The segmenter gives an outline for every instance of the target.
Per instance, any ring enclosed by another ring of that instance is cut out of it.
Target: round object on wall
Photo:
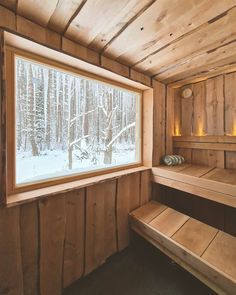
[[[187,88],[183,89],[181,94],[183,98],[190,98],[191,97],[193,93],[191,88]]]

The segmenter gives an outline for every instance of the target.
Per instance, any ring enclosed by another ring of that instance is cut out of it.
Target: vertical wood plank
[[[208,164],[208,150],[204,150],[192,149],[192,164],[204,165],[207,166]]]
[[[170,87],[167,87],[167,93],[166,112],[166,152],[164,153],[169,154],[173,154],[173,140],[172,138],[174,134],[174,127],[176,124],[174,121],[175,117],[174,112],[174,106],[176,90]]]
[[[129,181],[129,190],[130,188],[129,195],[129,212],[134,210],[138,208],[140,205],[140,183],[141,177],[140,173],[134,173],[132,174],[127,176],[127,177]]]
[[[193,131],[193,96],[189,98],[181,98],[181,135],[184,136],[191,136]],[[193,86],[191,85],[187,85],[187,86],[181,89],[182,90],[184,90],[184,88],[189,88],[193,90]]]
[[[150,90],[145,90],[143,93],[143,119],[142,117],[143,125],[143,147],[142,151],[143,157],[143,165],[148,167],[152,167],[153,157],[153,110],[154,106],[153,101],[153,89],[148,89]]]
[[[206,82],[204,82],[206,81],[200,82],[193,85],[194,107],[193,126],[193,131],[194,135],[205,135],[207,131],[206,124]]]
[[[223,81],[223,77],[222,75],[215,78],[210,79],[206,81],[206,102],[207,124],[207,134],[210,135],[224,135],[224,92]]]
[[[107,182],[104,188],[104,199],[105,201],[104,205],[105,231],[105,236],[104,240],[105,246],[104,248],[105,258],[107,258],[117,252],[117,245],[116,224],[116,182],[117,181],[114,180]]]
[[[24,294],[23,285],[22,265],[20,247],[20,238],[19,215],[19,207],[13,207],[11,208],[4,208],[0,209],[0,255],[1,259],[0,266],[0,294],[22,295]]]
[[[65,203],[65,199],[64,195],[58,196],[39,201],[40,219],[40,294],[49,295],[56,295],[61,294],[62,290],[62,275],[63,257],[63,253],[65,233],[66,216]]]
[[[117,182],[117,228],[118,246],[118,250],[120,251],[127,247],[129,244],[130,237],[129,234],[128,218],[129,208],[129,196],[130,192],[129,185],[129,180],[128,176],[124,176],[120,178],[119,178]]]
[[[115,180],[91,186],[87,188],[86,205],[86,227],[85,260],[85,274],[89,273],[99,266],[104,263],[107,257],[115,253],[116,249],[116,237],[115,214],[115,204],[116,184]]]
[[[166,117],[165,119],[166,105],[166,87],[164,84],[157,81],[153,79],[152,81],[153,89],[153,126],[154,130],[153,139],[153,161],[152,165],[155,166],[160,164],[162,158],[165,154],[166,153],[165,148],[165,136],[166,128],[165,123]]]
[[[236,135],[236,93],[235,89],[236,81],[236,73],[233,73],[225,75],[225,131],[226,135]]]
[[[225,168],[225,155],[224,151],[220,151],[208,150],[208,166],[221,168]]]
[[[85,215],[85,188],[80,190],[70,192],[65,195],[66,199],[66,224],[65,233],[64,252],[63,275],[63,287],[65,288],[78,279],[83,275],[84,269],[84,253]]]
[[[134,208],[134,204],[138,205],[138,200],[140,192],[140,184],[138,184],[138,179],[140,179],[140,173],[135,173],[137,174],[127,175],[122,177],[118,179],[117,184],[117,208],[116,206],[117,214],[117,226],[118,246],[118,250],[120,251],[127,247],[130,239],[129,232],[128,213]],[[134,183],[134,178],[136,180]],[[134,202],[135,198],[137,200]],[[133,184],[136,183],[136,185]]]
[[[174,153],[180,155],[184,157],[186,163],[190,163],[188,164],[192,163],[192,149],[188,148],[190,149],[179,148],[175,148],[174,151]]]
[[[0,30],[0,93],[1,97],[0,106],[0,118],[1,122],[0,133],[0,175],[1,182],[0,189],[0,204],[5,203],[6,201],[6,102],[5,81],[5,73],[4,52],[4,35],[3,30]]]
[[[152,190],[151,176],[151,172],[152,171],[149,170],[141,172],[141,181],[140,198],[140,207],[151,200]]]
[[[181,96],[180,98],[181,93],[180,89],[175,89],[174,100],[174,134],[175,136],[179,136],[182,135],[181,127],[182,125],[181,121],[182,119],[181,108],[182,110],[182,104],[181,106],[182,101]]]
[[[23,273],[24,295],[29,295],[33,294],[38,295],[38,289],[39,281],[38,283],[39,273],[39,233],[38,210],[37,202],[33,202],[20,206],[20,222],[21,244],[22,268]]]
[[[236,152],[225,152],[225,158],[226,168],[236,169]]]

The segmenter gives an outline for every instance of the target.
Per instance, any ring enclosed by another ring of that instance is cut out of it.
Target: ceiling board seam
[[[196,58],[202,55],[209,54],[210,54],[221,48],[222,48],[236,42],[236,39],[235,39],[231,41],[230,41],[213,49],[197,54],[194,56],[190,56],[186,59],[182,58],[182,62],[181,60],[177,63],[173,65],[173,64],[170,65],[165,69],[161,71],[155,73],[152,77],[154,77],[154,78],[159,75],[183,65],[189,62],[189,58],[190,59]]]
[[[138,13],[133,16],[121,29],[117,32],[103,48],[101,51],[101,54],[103,54],[105,50],[109,47],[120,34],[125,31],[126,28],[130,25],[142,14],[151,6],[157,1],[155,0],[152,1],[141,9]]]
[[[200,78],[199,74],[205,73],[203,72],[201,72],[191,76],[187,76],[178,80],[170,82],[166,82],[162,81],[162,83],[168,86],[175,88],[177,83],[181,83],[181,80],[183,84],[179,86],[176,87],[179,88],[180,88],[184,86],[185,85],[192,84],[196,84],[202,81],[203,81],[214,78],[224,75],[227,75],[232,73],[236,73],[236,69],[234,68],[233,67],[232,71],[225,73],[217,73],[214,75],[210,76],[206,76],[202,79],[197,81],[190,81],[193,79],[198,77]],[[235,65],[236,67],[236,62],[232,62],[232,63],[227,64],[227,66],[231,66]],[[189,78],[188,81],[183,82],[188,78]],[[224,67],[226,65],[224,65],[220,67]],[[212,70],[211,68],[210,71]],[[214,68],[213,69],[214,71]],[[206,70],[205,72],[206,73]]]
[[[203,28],[214,22],[213,20],[216,19],[215,21],[217,21],[223,17],[227,16],[228,12],[235,8],[236,6],[235,4],[234,6],[230,8],[224,12],[203,24],[188,32],[182,35],[176,39],[175,39],[167,44],[151,53],[137,62],[130,66],[133,67],[134,67],[143,62],[152,56],[161,51],[165,49],[171,45],[178,42],[179,41],[192,34],[196,32],[201,30]],[[156,75],[155,73],[154,77]]]
[[[83,0],[79,6],[73,14],[67,24],[62,33],[63,37],[64,35],[74,19],[75,19],[80,12],[84,6],[86,4],[87,0]]]

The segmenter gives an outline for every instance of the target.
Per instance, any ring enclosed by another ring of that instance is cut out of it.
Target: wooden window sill
[[[9,207],[33,201],[42,198],[59,194],[93,185],[99,183],[109,180],[118,178],[122,176],[151,169],[151,168],[140,166],[140,167],[128,169],[123,170],[102,175],[91,177],[80,180],[74,181],[67,183],[55,185],[44,188],[37,189],[8,196],[6,206]]]

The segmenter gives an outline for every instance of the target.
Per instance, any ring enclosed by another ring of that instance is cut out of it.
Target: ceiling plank
[[[210,52],[206,52],[203,54],[194,58],[190,58],[185,62],[174,69],[170,69],[170,70],[156,76],[154,77],[168,84],[169,83],[180,80],[186,77],[194,75],[200,73],[207,72],[209,66],[209,69],[218,67],[222,66],[236,62],[236,39],[235,41],[227,45],[220,47],[214,51]]]
[[[154,1],[150,0],[122,0],[118,1],[102,0],[96,0],[92,1],[88,1],[74,20],[73,20],[65,34],[65,36],[76,41],[85,46],[89,46],[89,47],[98,51],[101,51],[112,38],[116,34],[127,24],[132,17],[147,5]]]
[[[213,50],[219,46],[221,46],[230,42],[236,38],[236,7],[230,10],[225,16],[212,23],[207,23],[198,28],[193,32],[182,38],[182,37],[175,41],[164,49],[150,56],[149,58],[138,64],[134,67],[136,70],[143,71],[151,75],[157,75],[172,68],[175,68],[178,63],[184,62],[190,58],[203,54],[207,51]]]
[[[28,0],[18,0],[18,4],[17,11],[18,14],[25,17],[26,18],[43,26],[47,25],[53,13],[57,6],[58,0],[46,0],[42,1]]]
[[[59,0],[57,6],[50,19],[48,23],[48,28],[49,28],[61,34],[63,34],[65,30],[68,26],[68,24],[73,17],[80,10],[81,4],[85,3],[87,1],[81,0],[75,0],[71,1],[65,0]]]
[[[170,2],[165,0],[157,1],[131,24],[129,26],[119,37],[115,39],[113,43],[105,50],[105,54],[122,62],[130,64],[135,64],[155,51],[162,48],[181,36],[188,33],[235,5],[235,0],[224,1],[206,0],[173,0],[170,6]]]
[[[199,73],[192,76],[188,76],[184,78],[181,80],[173,82],[168,84],[168,86],[175,88],[178,88],[189,84],[196,83],[224,74],[233,73],[231,72],[236,72],[236,62],[233,62],[232,64],[220,66],[216,66],[215,68],[210,68],[209,64],[204,71]]]
[[[4,6],[4,7],[9,9],[15,12],[16,11],[17,1],[18,0],[0,0],[0,5]]]

